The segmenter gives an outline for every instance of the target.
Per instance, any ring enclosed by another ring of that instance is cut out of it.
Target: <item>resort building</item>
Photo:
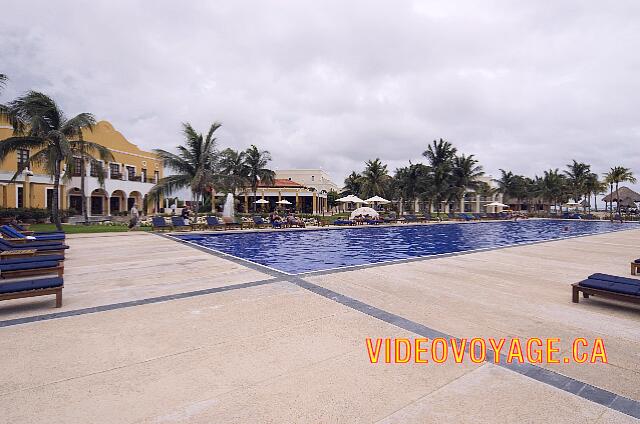
[[[331,178],[326,171],[319,169],[289,169],[287,170],[275,170],[276,175],[275,178],[281,180],[287,180],[296,182],[306,187],[311,190],[327,193],[330,191],[340,192],[341,188],[331,180]]]
[[[106,216],[126,212],[134,205],[140,209],[145,208],[145,197],[154,185],[163,175],[162,163],[155,154],[141,150],[136,145],[131,143],[107,121],[99,121],[92,131],[83,131],[83,139],[103,145],[111,150],[114,158],[112,162],[99,165],[86,162],[85,192],[87,196],[87,209],[90,216]],[[7,208],[50,208],[52,200],[53,181],[41,168],[35,167],[25,171],[12,181],[20,163],[25,163],[33,152],[25,149],[8,156],[0,165],[0,206]],[[73,176],[64,176],[60,188],[59,208],[64,209],[72,209],[79,215],[82,209],[80,162],[81,158],[76,158],[77,163]],[[12,127],[6,123],[0,123],[0,142],[13,135]],[[158,203],[146,205],[149,214],[158,210]],[[99,184],[98,173],[101,169],[104,174],[104,184]]]
[[[301,213],[318,214],[323,214],[329,211],[327,200],[327,193],[324,189],[319,191],[317,187],[308,187],[304,184],[289,178],[277,178],[281,171],[276,171],[276,177],[272,184],[266,184],[260,183],[255,194],[249,189],[239,191],[236,196],[241,202],[241,208],[243,212],[253,211],[253,202],[264,200],[269,203],[256,204],[256,210],[261,211],[273,211],[279,206],[285,209],[294,210]],[[276,203],[287,200],[288,204]],[[325,182],[325,186],[329,185]]]

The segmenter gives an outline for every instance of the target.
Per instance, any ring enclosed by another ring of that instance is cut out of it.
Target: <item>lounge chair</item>
[[[6,261],[0,261],[0,279],[17,278],[49,274],[56,273],[58,277],[62,277],[64,270],[64,266],[62,261],[43,261],[8,263],[11,260]]]
[[[155,231],[159,231],[172,230],[173,226],[172,225],[167,223],[164,217],[160,216],[155,216],[153,217],[152,218],[152,230]]]
[[[0,228],[0,232],[10,238],[20,238],[29,240],[46,241],[56,240],[57,241],[65,240],[65,233],[59,233],[35,235],[27,235],[20,232],[8,225],[2,225]]]
[[[254,216],[253,219],[255,227],[260,228],[267,228],[269,225],[270,224],[266,221],[260,216]]]
[[[191,226],[184,218],[176,216],[172,216],[171,218],[173,229],[179,230],[181,229],[190,231],[192,228]]]
[[[54,294],[56,295],[56,308],[62,307],[62,290],[64,286],[64,282],[62,277],[51,277],[49,278],[35,279],[12,281],[0,281],[0,300],[7,300]]]
[[[208,229],[212,229],[217,230],[217,229],[224,230],[225,226],[225,224],[219,220],[216,216],[208,216],[204,219],[206,219],[206,226]]]
[[[579,302],[579,293],[582,292],[584,298],[589,298],[590,295],[600,296],[605,298],[636,303],[640,303],[640,280],[597,273],[591,275],[585,280],[572,284],[572,300],[575,304]]]
[[[271,221],[271,224],[272,228],[276,229],[280,229],[283,228],[283,221],[279,220],[273,220],[275,221]]]
[[[38,232],[30,231],[24,224],[12,223],[7,224],[10,226],[21,233],[25,235],[33,235],[31,236],[40,235],[46,235],[61,234],[65,235],[64,231],[55,230],[55,231]]]
[[[3,244],[4,240],[0,240],[0,258],[10,258],[27,257],[47,255],[64,255],[64,251],[69,247],[65,245],[39,246],[40,247],[26,246],[16,247]]]
[[[40,241],[21,239],[12,239],[0,238],[0,250],[25,249],[36,249],[43,250],[47,249],[56,250],[63,250],[68,249],[68,246],[64,244],[60,241]]]
[[[355,225],[355,222],[351,220],[345,219],[337,219],[332,223],[335,225],[341,226],[346,225]]]
[[[638,270],[639,268],[640,270],[640,259],[637,259],[632,262],[631,263],[631,275],[636,275]]]
[[[223,223],[225,224],[225,228],[237,228],[241,229],[243,225],[233,218],[229,217],[222,217]]]

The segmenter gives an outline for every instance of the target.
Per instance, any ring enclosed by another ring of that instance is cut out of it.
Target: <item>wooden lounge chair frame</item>
[[[632,262],[631,263],[631,275],[636,275],[638,270],[639,268],[640,270],[640,263]]]
[[[56,287],[50,288],[37,289],[4,293],[0,294],[0,301],[5,300],[9,300],[32,297],[55,294],[56,296],[56,308],[62,307],[62,290],[64,287],[64,285]]]
[[[579,283],[573,283],[572,286],[572,303],[579,303],[579,293],[582,292],[585,299],[588,299],[590,295],[600,296],[600,297],[640,304],[640,296],[631,295],[604,290],[580,286]]]

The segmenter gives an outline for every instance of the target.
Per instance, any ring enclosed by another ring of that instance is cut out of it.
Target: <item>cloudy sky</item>
[[[87,111],[109,121],[130,140],[143,148],[171,148],[181,142],[180,123],[188,121],[204,133],[212,121],[222,122],[219,138],[221,147],[245,148],[252,143],[273,153],[273,168],[324,168],[339,184],[352,169],[361,170],[364,160],[380,157],[391,169],[418,161],[430,140],[443,137],[464,152],[476,154],[488,173],[496,175],[501,167],[532,176],[550,168],[562,167],[573,159],[589,162],[599,174],[614,165],[629,166],[640,174],[640,104],[640,2],[636,0],[519,2],[509,1],[250,1],[15,1],[3,1],[0,17],[0,73],[7,73],[11,79],[0,101],[6,101],[29,88],[44,91],[57,99],[69,115]]]

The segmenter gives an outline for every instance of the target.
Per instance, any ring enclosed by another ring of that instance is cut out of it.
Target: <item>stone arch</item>
[[[117,189],[112,192],[109,199],[109,210],[111,215],[114,215],[120,212],[126,211],[126,207],[127,193],[120,189]]]
[[[92,191],[90,195],[90,215],[95,215],[100,216],[109,214],[108,205],[108,194],[103,188],[99,188]]]

